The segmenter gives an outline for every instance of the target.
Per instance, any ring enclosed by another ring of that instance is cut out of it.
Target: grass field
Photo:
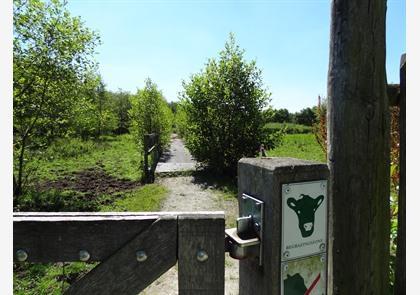
[[[49,179],[56,179],[61,176],[76,171],[80,171],[92,167],[101,167],[110,175],[120,178],[127,178],[131,180],[136,180],[141,178],[140,160],[142,156],[131,135],[125,134],[118,136],[111,136],[103,137],[100,141],[96,142],[92,140],[83,141],[79,139],[63,139],[56,142],[49,147],[43,154],[30,164],[29,169],[36,170],[35,178],[44,180]]]
[[[159,211],[161,203],[167,194],[168,192],[166,188],[160,185],[156,184],[148,184],[130,192],[126,193],[124,197],[116,200],[112,203],[101,207],[100,211],[107,212],[122,212],[129,211],[133,212],[154,211]]]
[[[282,143],[278,146],[272,150],[268,150],[267,155],[273,157],[290,157],[302,159],[318,161],[322,162],[326,162],[325,156],[321,148],[317,142],[313,133],[308,134],[285,134]]]
[[[111,211],[117,212],[132,211],[159,211],[162,200],[168,195],[165,187],[155,184],[142,185],[139,180],[141,176],[140,163],[141,155],[132,139],[128,134],[114,137],[108,137],[99,142],[75,140],[63,140],[52,145],[44,154],[31,164],[32,168],[36,169],[36,174],[32,175],[32,186],[21,198],[14,210],[29,211]],[[26,263],[14,264],[13,280],[14,294],[24,295],[55,294],[61,294],[71,283],[94,267],[96,263],[75,263],[36,264]]]
[[[286,123],[270,122],[266,124],[265,124],[264,128],[269,129],[279,130],[283,130],[288,134],[303,134],[312,133],[314,129],[310,126],[300,125],[302,124]]]

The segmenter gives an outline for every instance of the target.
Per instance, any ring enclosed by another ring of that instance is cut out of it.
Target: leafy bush
[[[244,53],[235,42],[234,36],[231,34],[219,56],[218,60],[212,58],[208,61],[204,70],[192,76],[189,82],[183,82],[184,90],[182,94],[183,102],[186,106],[187,120],[187,129],[186,144],[194,157],[199,161],[218,171],[227,171],[232,172],[236,171],[237,162],[242,156],[255,156],[263,139],[262,129],[263,125],[262,110],[266,105],[269,99],[269,94],[263,87],[261,72],[256,66],[255,60],[247,63],[244,59]]]
[[[282,144],[285,133],[285,129],[276,129],[264,128],[263,131],[263,139],[262,143],[264,144],[264,148],[267,149],[272,149]]]

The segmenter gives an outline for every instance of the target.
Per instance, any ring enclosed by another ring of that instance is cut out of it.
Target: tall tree
[[[295,114],[295,120],[297,124],[303,124],[301,125],[311,126],[315,123],[316,119],[316,114],[313,108],[308,108],[310,107],[306,108],[305,108]]]
[[[188,117],[188,127],[186,140],[187,146],[197,160],[204,163],[217,170],[235,172],[238,160],[244,156],[253,156],[257,153],[259,145],[263,139],[262,129],[264,124],[262,110],[267,105],[270,95],[263,86],[262,73],[256,66],[255,61],[247,62],[244,58],[244,50],[240,49],[235,40],[232,33],[220,54],[219,59],[210,59],[206,65],[205,69],[199,73],[192,76],[190,81],[183,83],[184,90],[182,94]]]
[[[73,105],[76,100],[86,72],[94,68],[94,64],[91,58],[99,39],[96,34],[85,27],[79,18],[71,17],[63,2],[56,0],[52,0],[45,3],[39,0],[14,0],[14,9],[13,78],[14,103],[13,126],[15,161],[17,176],[15,180],[14,196],[21,195],[24,175],[25,160],[28,156],[28,150],[38,149],[65,130],[68,125]]]
[[[273,117],[274,121],[275,122],[283,123],[287,122],[291,122],[291,115],[287,109],[281,109],[275,110],[274,119]]]
[[[386,89],[385,54],[385,36],[386,0],[334,0],[332,4],[332,16],[329,71],[328,76],[328,119],[329,123],[328,138],[329,142],[328,151],[329,164],[331,173],[330,184],[332,211],[330,233],[330,264],[332,270],[329,281],[334,294],[388,294],[390,212],[389,197],[390,178],[389,161],[390,150],[389,143],[389,118],[388,101]]]
[[[97,130],[97,137],[99,137],[103,134],[104,124],[106,123],[105,119],[106,115],[105,117],[106,109],[105,111],[107,98],[106,95],[105,84],[101,78],[98,86],[96,90],[96,102],[97,106],[98,118],[97,123],[98,121]]]
[[[172,124],[172,112],[162,93],[152,81],[149,77],[145,82],[145,88],[138,90],[136,95],[130,98],[131,105],[132,107],[129,112],[131,120],[131,130],[141,147],[143,146],[144,135],[148,134],[155,133],[159,136],[160,145],[161,147],[169,143]]]
[[[129,132],[130,120],[129,115],[129,111],[131,108],[130,97],[130,93],[126,92],[119,88],[118,92],[111,92],[108,94],[112,97],[113,105],[113,111],[117,116],[117,129],[115,130],[117,134],[121,134]]]

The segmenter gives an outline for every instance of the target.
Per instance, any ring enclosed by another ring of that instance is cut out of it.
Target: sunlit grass
[[[268,151],[266,155],[273,157],[289,157],[301,159],[317,161],[322,162],[326,162],[326,158],[321,148],[317,142],[314,134],[285,134],[282,143],[274,149]]]
[[[115,200],[112,204],[101,207],[101,211],[110,211],[119,212],[130,211],[136,212],[151,211],[159,211],[163,199],[167,196],[168,190],[164,187],[160,185],[156,184],[148,184],[125,194],[124,196],[120,198]]]

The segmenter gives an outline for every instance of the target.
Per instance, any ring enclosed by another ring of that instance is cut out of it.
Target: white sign
[[[327,180],[321,180],[319,181],[306,182],[286,184],[282,186],[282,256],[281,260],[284,261],[321,253],[326,251],[327,227]]]
[[[321,254],[292,261],[281,262],[281,294],[286,295],[326,295],[326,267],[325,254]]]

